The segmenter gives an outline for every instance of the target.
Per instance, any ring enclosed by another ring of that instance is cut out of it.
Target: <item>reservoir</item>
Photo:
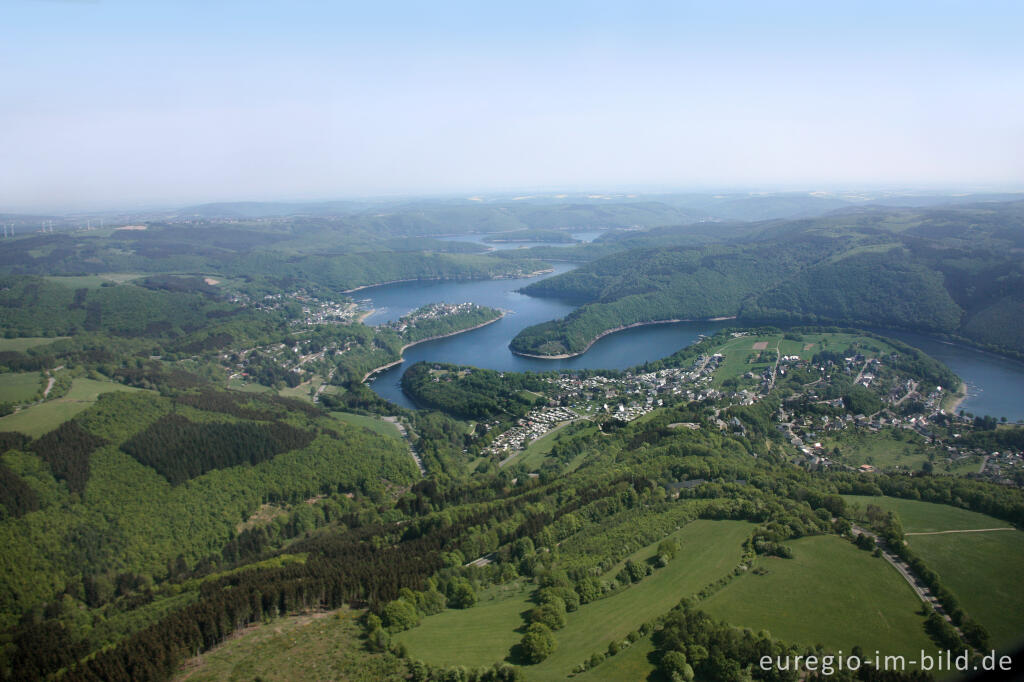
[[[411,282],[390,284],[362,290],[356,295],[368,297],[375,312],[364,321],[371,325],[396,319],[424,304],[442,301],[453,303],[468,301],[508,311],[503,319],[477,330],[412,346],[403,355],[405,362],[379,374],[369,385],[382,397],[410,409],[415,407],[402,392],[399,381],[405,368],[418,361],[446,362],[507,371],[546,371],[563,368],[603,368],[620,369],[664,357],[696,341],[701,333],[709,335],[730,324],[726,322],[687,322],[632,328],[599,339],[583,356],[559,360],[544,360],[514,355],[507,346],[511,340],[524,327],[565,316],[575,308],[573,304],[548,298],[535,298],[516,292],[538,278],[472,281]],[[576,266],[558,263],[550,276],[565,272]]]
[[[516,291],[539,279],[533,278],[473,281],[404,282],[368,288],[356,294],[356,298],[368,298],[375,312],[364,321],[370,325],[396,319],[425,304],[435,302],[457,303],[467,301],[508,311],[503,319],[474,331],[416,345],[406,350],[403,363],[379,374],[369,385],[383,398],[410,409],[415,407],[401,391],[400,380],[405,368],[418,361],[444,362],[507,371],[544,371],[566,368],[598,368],[621,369],[665,357],[698,340],[700,334],[711,335],[723,328],[737,325],[736,321],[700,321],[638,327],[611,334],[599,340],[583,355],[568,359],[545,360],[516,356],[507,348],[511,339],[525,327],[565,316],[576,307],[571,303],[548,298],[534,298]],[[979,415],[1005,416],[1010,421],[1024,420],[1024,363],[924,336],[905,332],[876,330],[919,348],[949,366],[968,385],[968,396],[959,409]],[[575,265],[560,263],[548,277],[571,270]]]

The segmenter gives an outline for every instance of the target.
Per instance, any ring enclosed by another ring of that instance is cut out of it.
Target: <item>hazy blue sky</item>
[[[849,184],[984,185],[1024,186],[1024,2],[933,1],[560,3],[414,2],[95,2],[6,0],[0,10],[0,210],[182,203],[199,201],[328,198],[379,194],[477,192],[531,188],[565,189],[755,187],[816,188]]]

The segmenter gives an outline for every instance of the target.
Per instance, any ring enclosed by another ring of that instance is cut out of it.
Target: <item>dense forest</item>
[[[942,333],[1011,355],[1024,354],[1020,283],[1024,276],[1017,253],[1024,231],[1021,202],[933,210],[879,209],[839,213],[820,218],[743,226],[728,245],[679,246],[692,240],[690,230],[661,230],[620,242],[630,250],[606,256],[569,273],[532,284],[523,291],[532,295],[566,298],[584,304],[566,318],[528,328],[515,338],[510,347],[521,354],[555,355],[581,352],[602,332],[622,326],[656,320],[736,316],[751,321],[852,323]],[[651,249],[648,239],[661,246]]]
[[[504,373],[492,370],[458,366],[442,363],[426,363],[420,362],[409,367],[402,376],[402,389],[417,404],[463,418],[477,420],[519,418],[537,404],[546,404],[547,399],[539,394],[530,392],[543,389],[543,382],[532,374]]]

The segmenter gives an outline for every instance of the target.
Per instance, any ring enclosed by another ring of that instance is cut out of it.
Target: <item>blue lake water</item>
[[[468,234],[444,237],[440,239],[447,241],[459,241],[480,244],[495,250],[523,249],[541,246],[570,246],[572,242],[537,242],[533,241],[527,242],[488,242],[484,240],[491,235],[483,234]],[[569,236],[580,242],[591,242],[607,230],[590,231],[570,232]]]
[[[365,321],[371,325],[395,319],[427,303],[442,301],[452,303],[468,301],[509,311],[502,320],[474,331],[413,346],[404,353],[405,362],[377,376],[370,386],[383,397],[407,408],[415,407],[401,391],[400,378],[405,368],[418,361],[446,362],[507,371],[541,371],[564,368],[603,368],[620,369],[667,356],[696,341],[701,334],[709,335],[736,322],[686,322],[633,328],[609,335],[599,340],[582,356],[558,360],[543,360],[516,356],[507,348],[511,339],[524,327],[566,316],[575,306],[564,301],[526,296],[516,291],[539,278],[501,280],[396,283],[362,290],[355,297],[369,299],[376,312]],[[1012,421],[1024,418],[1024,364],[969,348],[910,333],[878,330],[923,350],[946,364],[968,384],[968,397],[960,407],[968,412],[1005,416]],[[574,265],[558,264],[550,276],[571,270]]]
[[[365,320],[370,325],[396,319],[424,304],[441,301],[453,303],[468,301],[509,311],[503,319],[477,330],[413,346],[404,353],[405,362],[378,375],[371,383],[372,388],[384,398],[408,408],[414,407],[401,391],[400,380],[405,367],[419,361],[447,362],[508,371],[544,371],[562,368],[623,368],[664,357],[696,341],[700,334],[712,334],[729,323],[723,322],[688,322],[632,328],[599,339],[583,356],[558,360],[542,360],[514,355],[507,347],[511,339],[524,327],[565,316],[574,309],[574,305],[553,299],[529,297],[516,291],[537,279],[523,279],[483,281],[399,283],[370,288],[359,292],[356,297],[369,298],[377,311]],[[573,269],[573,265],[559,264],[552,275]]]
[[[892,336],[922,350],[945,364],[964,380],[967,386],[967,396],[959,409],[979,415],[1005,416],[1010,421],[1024,420],[1024,363],[981,351],[918,334],[894,331],[876,330],[880,334]]]

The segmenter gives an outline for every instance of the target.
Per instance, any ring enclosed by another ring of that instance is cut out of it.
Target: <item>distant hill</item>
[[[619,240],[619,246],[633,247],[603,257],[572,272],[531,285],[524,290],[531,295],[567,297],[584,305],[566,318],[525,329],[510,344],[515,352],[539,355],[562,355],[582,352],[603,331],[646,321],[734,316],[755,321],[857,323],[946,334],[1011,355],[1024,355],[1024,316],[1018,314],[1024,304],[1024,201],[963,204],[929,209],[862,207],[846,208],[815,218],[725,226],[727,242],[701,245],[706,225],[655,230]]]

